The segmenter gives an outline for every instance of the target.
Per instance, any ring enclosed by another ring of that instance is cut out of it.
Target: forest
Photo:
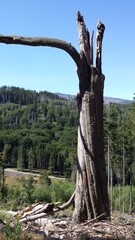
[[[44,169],[49,170],[51,174],[57,174],[69,176],[72,168],[76,163],[77,128],[77,110],[75,101],[70,101],[60,98],[56,95],[48,92],[43,92],[37,93],[34,91],[28,91],[14,87],[9,88],[3,86],[0,90],[0,126],[1,130],[0,137],[0,151],[6,151],[6,155],[5,164],[10,167],[16,167],[20,169],[27,169],[31,170],[36,169]]]
[[[77,136],[78,114],[76,98],[68,100],[60,97],[56,94],[51,93],[46,91],[38,92],[16,87],[4,86],[0,88],[0,144],[1,164],[4,164],[4,168],[9,167],[16,168],[20,170],[35,171],[45,170],[51,175],[62,176],[75,182],[75,180],[77,157]],[[114,103],[104,104],[104,150],[105,154],[108,188],[110,192],[111,206],[113,206],[112,191],[116,191],[117,196],[124,194],[123,192],[126,186],[129,186],[130,190],[130,207],[133,212],[133,198],[131,194],[133,186],[135,186],[135,111],[135,104],[134,101],[129,104],[118,104]],[[117,201],[117,207],[122,208],[121,202]]]

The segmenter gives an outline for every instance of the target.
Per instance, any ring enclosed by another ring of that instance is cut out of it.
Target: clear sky
[[[104,96],[115,97],[126,99],[133,99],[133,95],[135,91],[135,0],[22,0],[0,0],[0,34],[7,35],[14,35],[40,37],[48,37],[57,38],[69,42],[79,51],[78,34],[76,19],[77,11],[80,11],[84,18],[86,25],[90,32],[94,30],[96,36],[96,23],[99,18],[106,26],[103,43],[103,57],[102,70],[106,77],[105,83]],[[58,92],[70,94],[76,94],[78,91],[78,78],[76,72],[76,67],[74,62],[68,54],[59,49],[44,47],[32,47],[17,45],[6,45],[0,42],[0,86],[4,85],[21,87],[38,91],[46,90],[52,92]]]

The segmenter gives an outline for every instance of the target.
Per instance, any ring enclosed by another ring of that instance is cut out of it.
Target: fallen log
[[[39,214],[31,215],[27,215],[27,216],[19,220],[19,222],[24,223],[30,221],[36,220],[36,219],[44,217],[48,215],[47,213],[41,213]]]
[[[44,205],[39,204],[39,205],[34,206],[34,208],[31,208],[31,207],[26,209],[26,213],[24,209],[23,214],[21,218],[20,217],[20,222],[25,222],[34,220],[38,218],[44,217],[53,213],[54,204],[50,203],[48,203]],[[30,209],[32,210],[30,212],[29,208]]]

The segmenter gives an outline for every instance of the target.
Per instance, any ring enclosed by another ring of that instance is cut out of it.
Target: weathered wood
[[[43,212],[38,214],[32,215],[28,215],[25,217],[19,220],[19,222],[23,223],[35,220],[39,218],[45,217],[49,214]]]
[[[92,66],[93,64],[93,43],[94,31],[92,31],[92,34],[90,44],[90,62]]]
[[[78,102],[79,119],[78,132],[78,164],[76,184],[75,205],[75,209],[73,215],[73,222],[80,222],[89,219],[96,218],[100,215],[103,218],[109,217],[109,203],[108,198],[106,181],[105,162],[104,156],[103,137],[103,99],[104,77],[102,73],[101,61],[102,41],[105,27],[99,20],[97,27],[98,30],[97,35],[96,64],[96,67],[93,66],[93,31],[90,43],[87,38],[88,34],[88,29],[86,32],[86,29],[83,17],[78,13],[77,19],[79,34],[80,51],[80,55],[82,60],[82,67],[78,69],[78,74],[80,85],[80,92],[81,102],[78,97]]]
[[[34,211],[33,210],[31,214],[33,215],[34,214],[39,214],[43,212],[47,213],[48,212],[53,211],[54,205],[53,203],[48,203],[46,204],[42,207]]]
[[[86,28],[84,21],[83,16],[82,17],[79,11],[77,15],[77,20],[79,35],[79,42],[81,54],[84,54],[87,60],[87,62],[90,66],[90,48],[89,33]]]
[[[104,23],[103,25],[99,19],[98,21],[97,26],[98,32],[97,30],[96,43],[96,66],[99,71],[99,73],[102,73],[102,67],[101,69],[102,61],[101,63],[102,59],[102,44],[103,36],[105,28]]]
[[[73,202],[74,201],[75,191],[74,191],[70,198],[67,202],[60,206],[56,206],[58,207],[54,208],[54,212],[60,211],[65,209],[69,207]]]

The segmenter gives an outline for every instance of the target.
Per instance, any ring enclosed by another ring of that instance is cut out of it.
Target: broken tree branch
[[[87,60],[88,65],[90,65],[90,39],[88,30],[87,30],[84,22],[83,15],[82,17],[79,11],[77,14],[77,22],[78,26],[79,38],[80,51],[82,55],[84,54]]]
[[[106,26],[102,23],[100,22],[102,21],[98,20],[97,24],[97,28],[98,32],[97,30],[96,43],[96,66],[99,71],[100,75],[102,72],[102,65],[101,67],[102,63],[102,43],[105,27]]]
[[[57,207],[57,209],[54,209],[54,213],[55,212],[66,209],[67,208],[73,203],[75,194],[75,190],[71,196],[71,198],[67,201],[69,202],[67,202],[62,205]]]
[[[93,41],[94,35],[94,31],[92,31],[92,35],[90,41],[90,62],[92,66],[93,64]]]
[[[76,49],[70,44],[72,43],[68,43],[64,41],[58,39],[42,37],[31,37],[13,36],[5,36],[0,34],[0,41],[1,43],[10,44],[17,44],[31,46],[45,46],[58,48],[63,50],[67,52],[72,58],[75,62],[78,68],[80,65],[80,56]]]

